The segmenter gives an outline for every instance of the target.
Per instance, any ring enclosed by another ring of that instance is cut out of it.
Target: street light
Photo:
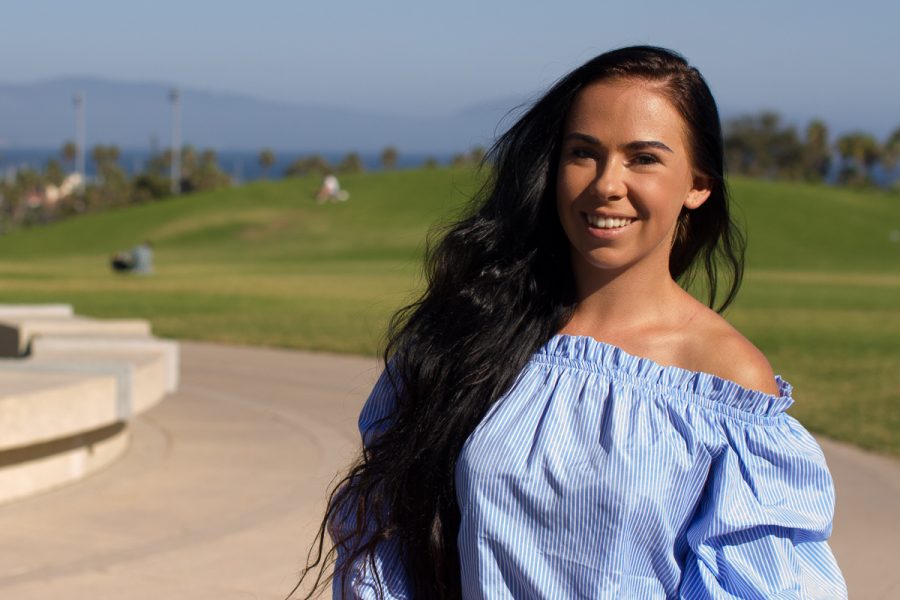
[[[86,139],[86,119],[85,115],[86,101],[85,93],[82,91],[77,91],[73,97],[73,104],[75,108],[76,116],[76,170],[80,179],[80,185],[83,185],[86,180],[86,155],[85,151]]]
[[[172,132],[171,155],[171,184],[170,188],[173,195],[180,194],[181,170],[181,135],[180,94],[177,88],[171,88],[169,96],[172,106]]]

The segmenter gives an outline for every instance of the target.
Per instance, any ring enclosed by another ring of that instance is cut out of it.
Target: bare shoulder
[[[746,388],[756,390],[775,395],[779,392],[771,365],[762,352],[716,312],[704,307],[694,320],[687,350],[694,370],[703,371],[734,382]]]

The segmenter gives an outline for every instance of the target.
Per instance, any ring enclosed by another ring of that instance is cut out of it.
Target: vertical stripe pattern
[[[458,539],[464,599],[540,598],[837,599],[848,597],[843,578],[828,545],[834,509],[834,487],[821,450],[810,434],[785,411],[792,403],[790,384],[778,378],[780,394],[774,397],[711,375],[662,366],[587,337],[556,335],[532,357],[512,387],[491,409],[464,445],[456,470],[457,495],[462,518]],[[386,543],[372,562],[356,565],[351,581],[335,581],[334,598],[374,598],[378,579],[385,598],[410,598],[398,547]],[[382,376],[360,416],[360,428],[366,441],[381,430],[393,407],[390,386]]]

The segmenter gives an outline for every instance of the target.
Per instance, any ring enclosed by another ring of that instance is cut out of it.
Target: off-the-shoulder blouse
[[[507,393],[498,400],[465,443],[456,467],[456,490],[461,516],[458,544],[464,598],[717,599],[839,599],[847,596],[844,580],[827,542],[833,522],[834,487],[821,450],[810,434],[785,411],[792,403],[790,384],[778,378],[779,396],[750,390],[716,376],[658,364],[588,337],[557,335],[534,354]],[[351,577],[332,584],[335,598],[376,598],[375,587],[380,580],[385,599],[410,598],[400,550],[393,541],[381,544],[373,565],[360,561]],[[383,374],[362,411],[358,425],[366,443],[389,421],[393,403],[392,387]]]

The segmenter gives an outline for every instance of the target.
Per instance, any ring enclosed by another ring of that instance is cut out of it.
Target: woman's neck
[[[678,326],[685,317],[685,309],[695,303],[689,301],[689,297],[670,276],[667,264],[663,270],[659,265],[632,265],[619,271],[604,271],[588,265],[573,265],[578,297],[578,302],[572,318],[561,332],[579,335],[589,335],[596,338],[613,340],[622,335],[649,329],[659,330]]]

